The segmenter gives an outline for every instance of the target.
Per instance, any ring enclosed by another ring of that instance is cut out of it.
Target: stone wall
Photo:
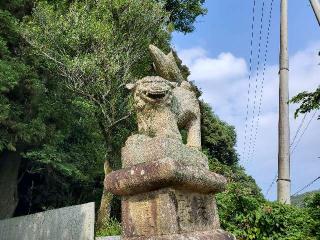
[[[94,240],[94,232],[95,210],[94,203],[88,203],[86,204],[51,210],[35,214],[19,217],[3,220],[0,221],[0,240],[56,240],[60,239],[71,240]]]

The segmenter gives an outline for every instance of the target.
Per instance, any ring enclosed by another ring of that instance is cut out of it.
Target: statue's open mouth
[[[159,92],[150,92],[146,93],[146,96],[151,99],[158,100],[162,99],[166,96],[167,92],[166,91],[163,91]]]

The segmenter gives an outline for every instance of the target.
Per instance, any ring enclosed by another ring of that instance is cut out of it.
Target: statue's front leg
[[[199,115],[198,117],[189,122],[189,123],[187,127],[188,132],[187,141],[187,146],[200,150],[201,150],[201,120]]]

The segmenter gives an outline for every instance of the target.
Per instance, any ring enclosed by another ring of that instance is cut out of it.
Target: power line
[[[274,178],[268,188],[266,192],[266,195],[265,196],[267,197],[269,193],[277,179],[278,175],[277,173],[276,173]]]
[[[243,145],[244,143],[242,154],[242,156],[243,158],[246,150],[246,142],[247,134],[248,120],[249,108],[250,98],[251,82],[252,66],[253,48],[254,32],[255,18],[256,0],[254,0],[253,3],[252,14],[251,33],[250,48],[249,67],[249,73],[248,86],[246,111],[245,125],[244,140]]]
[[[311,117],[308,123],[304,129],[297,142],[294,148],[292,149],[291,154],[292,154],[297,147],[301,140],[303,136],[307,130],[310,124],[316,115],[317,113],[317,111],[315,111]],[[294,143],[294,141],[298,135],[298,134],[302,127],[303,123],[305,120],[307,114],[305,114],[297,130],[294,138],[293,139],[291,145],[290,143],[290,147],[292,147]],[[271,190],[277,179],[278,175],[276,172],[275,177],[274,177],[266,192],[266,198],[269,194],[269,193]],[[298,194],[310,186],[320,178],[320,176],[314,180],[303,188],[292,195],[290,196],[294,196]]]
[[[311,122],[314,118],[316,115],[317,111],[315,111],[308,123],[304,129],[298,140],[296,145],[295,146],[293,150],[292,148],[291,155],[295,149],[298,145],[302,138],[302,137],[308,128]],[[301,129],[304,122],[307,114],[305,114],[304,117],[301,122],[297,130],[294,138],[290,146],[292,146],[294,143],[294,139],[295,141],[296,137]],[[277,173],[276,173],[274,178],[268,188],[265,196],[267,197],[272,188],[275,183],[278,176]],[[304,190],[306,187],[305,187],[300,191],[299,189],[298,193],[293,194],[292,196],[293,196]],[[317,178],[316,181],[318,180]],[[308,187],[310,186],[306,186]]]
[[[312,181],[303,187],[292,195],[292,196],[296,196],[297,195],[309,187],[313,184],[320,179],[320,176],[319,176]]]
[[[298,140],[296,144],[291,151],[291,154],[293,154],[293,153],[299,144],[302,138],[309,126],[312,121],[316,115],[317,111],[316,110],[310,119],[308,123],[304,129]]]
[[[290,148],[293,144],[294,145],[296,139],[301,129],[301,127],[302,127],[304,122],[307,115],[307,113],[306,113],[303,118],[302,121],[301,121],[299,126],[292,141],[290,145]]]
[[[256,74],[255,81],[254,99],[253,104],[252,118],[250,130],[249,144],[248,151],[248,157],[249,159],[249,154],[251,150],[252,145],[253,131],[254,120],[255,116],[256,104],[257,97],[258,81],[260,72],[259,71],[260,66],[261,62],[260,63],[261,50],[262,34],[263,30],[263,26],[264,12],[265,2],[263,1],[262,5],[260,22],[259,37],[258,47],[257,58]]]
[[[249,153],[249,157],[250,155],[251,157],[254,152],[256,146],[256,142],[258,131],[259,124],[260,120],[261,108],[263,95],[264,89],[265,76],[267,59],[268,57],[269,44],[270,40],[270,36],[271,22],[272,18],[273,6],[274,0],[271,0],[269,11],[268,27],[267,31],[267,35],[265,48],[264,61],[262,77],[261,88],[259,102],[258,116],[256,124],[256,126],[253,143],[253,147],[251,153]]]

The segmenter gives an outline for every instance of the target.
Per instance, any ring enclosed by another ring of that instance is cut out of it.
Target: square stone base
[[[211,237],[213,231],[219,229],[219,222],[214,195],[191,192],[169,188],[159,190],[132,196],[124,196],[122,200],[122,215],[123,233],[124,239],[175,239],[173,238],[163,238],[163,235],[192,234],[195,232],[211,232]],[[179,239],[188,239],[181,235]],[[203,239],[214,239],[212,238],[200,238]],[[191,238],[194,239],[201,239],[199,238]]]

